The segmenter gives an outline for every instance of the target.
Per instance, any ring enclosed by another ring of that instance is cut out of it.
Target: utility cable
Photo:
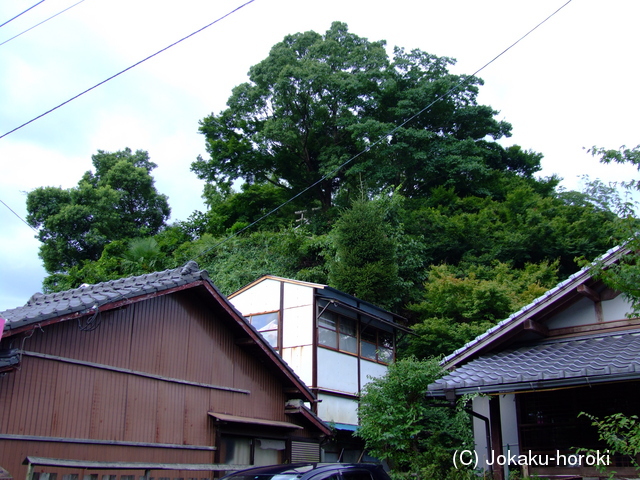
[[[246,6],[255,1],[256,0],[248,0],[248,1],[210,23],[173,43],[152,54],[102,81],[74,96],[58,105],[0,136],[1,139],[31,123],[41,118],[96,88],[102,85],[137,66],[167,50],[176,45],[219,22]]]
[[[34,8],[38,5],[44,2],[46,0],[40,0],[40,1],[22,12],[10,19],[0,25],[0,27],[2,27],[19,17],[30,10]]]
[[[391,130],[381,136],[374,142],[361,151],[350,158],[330,172],[326,174],[314,183],[248,225],[210,247],[197,254],[192,260],[194,260],[234,238],[261,221],[279,210],[294,200],[318,185],[323,181],[331,177],[347,165],[362,155],[366,153],[373,147],[377,145],[400,129],[431,108],[433,105],[447,97],[457,89],[473,79],[476,75],[494,62],[524,39],[568,5],[573,0],[568,1],[501,52],[469,76],[465,76],[457,83],[442,94],[435,98],[432,102]]]
[[[18,218],[24,223],[37,233],[39,231],[32,226],[17,213],[2,200],[0,198],[0,203],[1,203],[9,210]]]
[[[86,0],[81,0],[76,3],[53,15],[31,27],[0,43],[0,47],[1,46],[29,31],[50,20],[72,8]]]

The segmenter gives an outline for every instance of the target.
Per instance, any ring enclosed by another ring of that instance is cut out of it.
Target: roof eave
[[[607,383],[630,381],[640,381],[640,373],[635,373],[615,374],[566,378],[513,383],[457,387],[451,385],[436,389],[428,390],[427,397],[444,397],[447,392],[454,391],[456,395],[471,394],[477,393],[482,394],[501,394],[514,393],[537,392],[548,390],[555,390],[565,388],[571,388],[596,384]]]
[[[579,285],[584,283],[592,278],[591,267],[585,267],[564,282],[555,287],[555,292],[552,288],[551,293],[538,298],[515,314],[499,323],[486,332],[443,359],[441,363],[444,369],[451,369],[479,355],[496,343],[500,337],[513,335],[519,333],[525,321],[535,316],[549,306],[573,291]],[[627,248],[619,246],[613,248],[600,258],[604,266],[612,265],[628,252]]]

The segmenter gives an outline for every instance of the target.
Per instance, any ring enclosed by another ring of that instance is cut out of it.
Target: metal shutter
[[[320,447],[318,443],[305,442],[295,441],[291,441],[291,463],[300,462],[320,462]]]

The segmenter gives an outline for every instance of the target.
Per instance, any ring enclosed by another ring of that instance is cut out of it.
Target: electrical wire
[[[377,140],[330,172],[326,174],[314,183],[248,225],[198,254],[191,260],[195,260],[205,254],[239,235],[282,208],[336,173],[362,155],[366,153],[373,147],[379,144],[400,129],[430,109],[433,105],[447,97],[458,88],[469,82],[479,73],[498,59],[515,46],[568,5],[573,0],[568,1],[501,52],[492,59],[479,68],[470,76],[464,76],[461,80],[419,111],[388,132],[380,136]]]
[[[18,218],[30,228],[36,232],[37,234],[38,232],[38,230],[33,227],[17,213],[11,208],[1,199],[0,198],[0,203],[1,203],[9,210]]]
[[[63,13],[81,3],[86,0],[81,0],[76,3],[53,15],[31,27],[0,43],[0,47],[1,46],[31,30]]]
[[[219,22],[248,5],[254,2],[256,0],[248,0],[248,1],[210,23],[171,44],[152,54],[115,74],[85,90],[56,106],[0,136],[1,139],[18,130],[41,118],[87,93],[128,71],[154,57],[176,45]]]
[[[40,0],[40,1],[22,12],[10,19],[0,25],[0,28],[4,26],[22,15],[30,10],[34,8],[38,5],[44,2],[46,0]]]
[[[300,192],[245,227],[196,255],[191,259],[194,260],[232,239],[274,213],[336,173],[350,163],[393,134],[398,130],[428,110],[435,104],[448,96],[459,87],[472,80],[474,76],[490,65],[569,4],[573,0],[568,0],[567,2],[500,53],[491,60],[478,69],[470,76],[465,76],[460,81],[415,114],[380,137],[370,145]],[[93,306],[94,312],[90,319],[83,326],[80,322],[78,326],[81,330],[91,330],[96,328],[100,325],[99,314],[99,309],[103,304],[115,301],[113,298]],[[147,59],[152,57],[226,17],[255,0],[250,0],[236,9],[208,25],[158,52]],[[0,201],[15,214],[1,199]],[[119,73],[121,73],[137,65],[136,64]],[[1,137],[8,135],[11,131]],[[108,79],[100,83],[108,81]],[[66,103],[74,99],[70,99]],[[40,117],[36,117],[33,121]]]

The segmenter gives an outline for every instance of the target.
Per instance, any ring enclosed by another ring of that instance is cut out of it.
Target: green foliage
[[[217,235],[233,233],[262,218],[289,199],[288,192],[269,183],[252,184],[244,183],[239,193],[209,185],[205,189],[205,197],[209,208],[205,215],[206,226],[201,231]],[[293,223],[297,216],[293,205],[287,205],[271,215],[261,220],[256,229],[272,231],[287,227]]]
[[[57,273],[50,275],[44,280],[43,287],[44,291],[48,293],[76,288],[84,283],[91,284],[109,281],[128,276],[145,274],[177,266],[171,254],[179,246],[189,239],[176,227],[169,227],[153,237],[137,238],[129,240],[117,240],[110,243],[105,246],[99,259],[95,261],[84,261],[79,265],[74,265],[65,273]]]
[[[597,428],[598,432],[598,439],[604,443],[609,451],[609,455],[622,455],[627,457],[631,464],[640,472],[640,465],[638,462],[638,455],[640,455],[640,421],[637,415],[626,415],[619,413],[606,416],[602,419],[584,412],[582,412],[577,416],[585,416],[591,420],[591,425]],[[596,468],[601,472],[609,474],[609,478],[613,478],[616,472],[613,471],[604,464],[597,464]],[[580,452],[585,454],[596,453],[589,450],[579,449]]]
[[[423,237],[426,245],[426,264],[489,264],[495,260],[511,264],[514,268],[521,269],[528,263],[559,260],[559,275],[564,278],[578,269],[575,258],[583,255],[592,259],[612,246],[611,239],[615,236],[620,220],[614,213],[597,208],[591,204],[585,205],[573,205],[565,203],[561,198],[546,197],[538,193],[529,185],[519,182],[506,196],[503,201],[472,196],[462,198],[453,190],[440,187],[434,190],[431,197],[421,201],[414,201],[414,205],[407,209],[409,215],[404,224],[409,234]]]
[[[373,456],[387,461],[396,478],[437,479],[464,478],[462,474],[470,472],[455,471],[452,465],[453,452],[457,449],[470,448],[472,443],[469,415],[463,409],[431,405],[425,396],[427,386],[445,373],[435,359],[421,360],[410,357],[392,363],[384,377],[373,379],[364,387],[359,406],[360,427],[355,434],[365,440],[367,449]]]
[[[449,354],[536,298],[557,283],[557,271],[558,263],[527,264],[524,269],[513,269],[509,264],[497,262],[490,266],[471,265],[466,269],[461,266],[455,267],[445,264],[430,267],[428,280],[425,284],[425,295],[424,300],[408,307],[414,317],[421,320],[413,326],[416,336],[408,338],[403,354],[424,358]]]
[[[394,294],[394,287],[399,283],[397,253],[397,245],[392,235],[390,225],[386,220],[384,201],[369,201],[361,200],[353,203],[352,207],[343,213],[335,224],[331,234],[336,254],[328,264],[329,272],[329,282],[336,288],[364,300],[388,308],[398,301]]]
[[[195,258],[202,269],[206,269],[215,285],[225,294],[230,294],[249,283],[264,275],[273,275],[326,284],[325,255],[328,244],[326,237],[308,237],[303,230],[286,229],[279,232],[255,232],[246,236],[237,236],[229,239],[205,234],[197,241],[185,243],[174,252],[174,258],[178,265]]]
[[[504,148],[494,141],[510,134],[511,124],[495,120],[496,110],[477,104],[478,89],[482,81],[476,77],[452,75],[448,70],[455,60],[417,50],[407,51],[396,47],[392,59],[387,55],[384,41],[373,42],[349,32],[346,24],[335,22],[324,35],[313,32],[291,34],[273,47],[268,57],[250,69],[248,82],[235,87],[225,110],[200,121],[200,132],[205,135],[209,159],[198,158],[191,169],[208,184],[206,188],[226,189],[238,178],[249,184],[271,184],[284,191],[289,199],[313,184],[313,189],[294,201],[296,205],[321,205],[326,211],[336,200],[364,187],[366,194],[375,195],[388,189],[397,190],[407,197],[422,197],[439,184],[454,188],[463,195],[492,195],[505,176],[531,179],[540,168],[541,155],[515,147]],[[431,105],[429,110],[403,124],[426,106]],[[338,168],[348,160],[348,166]]]
[[[40,255],[48,273],[63,273],[88,261],[99,259],[104,247],[111,241],[152,235],[158,232],[170,214],[167,197],[157,193],[150,171],[157,166],[150,161],[147,152],[141,151],[132,152],[128,148],[122,151],[111,153],[100,151],[91,157],[96,173],[86,172],[75,188],[65,189],[53,187],[40,187],[30,192],[27,197],[28,224],[39,229],[38,237],[41,242]]]
[[[583,258],[583,265],[589,265],[594,275],[602,280],[610,287],[621,292],[632,304],[632,310],[627,316],[634,317],[640,315],[640,258],[637,254],[640,250],[640,238],[638,234],[640,224],[636,216],[637,202],[629,201],[622,201],[611,188],[596,198],[605,198],[599,203],[613,204],[623,220],[619,225],[616,235],[620,243],[624,243],[628,253],[622,257],[615,265],[606,266],[597,260],[590,264]],[[589,151],[595,156],[600,156],[600,161],[604,163],[616,162],[634,164],[640,171],[640,145],[631,150],[623,146],[618,150],[610,150],[594,147]],[[629,192],[640,188],[640,183],[636,180],[620,183]],[[602,191],[602,186],[598,192]]]
[[[640,144],[633,148],[628,148],[624,145],[617,149],[607,149],[594,146],[589,151],[592,155],[600,158],[600,162],[605,163],[612,163],[612,162],[624,164],[625,163],[635,165],[640,172]],[[629,188],[640,189],[640,183],[635,179],[628,182],[622,182],[622,185]]]

